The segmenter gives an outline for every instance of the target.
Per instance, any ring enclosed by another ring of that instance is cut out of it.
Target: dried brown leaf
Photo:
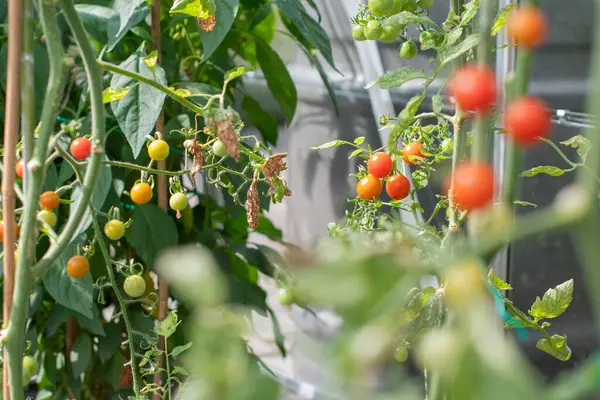
[[[196,139],[192,139],[188,149],[192,153],[193,157],[193,164],[190,170],[190,173],[195,186],[196,183],[195,175],[202,169],[203,165],[203,158],[200,143]]]
[[[286,163],[285,158],[287,157],[287,153],[279,153],[273,155],[269,157],[263,167],[262,167],[265,177],[269,179],[274,176],[276,176],[282,171],[286,168]]]
[[[246,205],[247,211],[247,222],[251,228],[256,228],[259,226],[259,222],[260,202],[258,190],[258,183],[256,179],[254,179],[251,184],[249,189],[247,193]]]
[[[237,161],[239,160],[240,156],[239,144],[237,136],[233,128],[232,122],[228,119],[221,121],[215,121],[214,124],[219,138],[223,143],[228,152],[229,155]]]
[[[216,25],[216,16],[217,15],[213,14],[209,17],[210,18],[204,19],[197,18],[198,23],[204,32],[212,32]]]

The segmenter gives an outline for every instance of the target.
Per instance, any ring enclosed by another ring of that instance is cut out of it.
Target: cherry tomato
[[[72,257],[68,260],[67,267],[67,272],[70,277],[77,279],[81,279],[86,276],[89,272],[89,261],[83,256],[77,255]]]
[[[142,296],[146,290],[146,283],[143,277],[137,275],[133,275],[126,278],[124,282],[124,291],[128,296],[136,298]]]
[[[149,184],[144,182],[140,182],[142,183],[137,183],[131,188],[130,192],[130,196],[133,202],[137,204],[145,204],[149,202],[152,198],[153,194],[152,189]]]
[[[509,136],[517,143],[522,146],[527,146],[536,143],[538,137],[544,137],[548,136],[551,126],[550,116],[547,110],[547,105],[542,99],[531,97],[521,97],[510,102],[506,107],[504,114],[504,123]]]
[[[58,208],[60,203],[60,198],[58,194],[56,192],[52,191],[45,191],[40,197],[40,206],[44,209],[48,210],[52,210]]]
[[[400,346],[395,350],[394,355],[395,360],[399,362],[400,363],[404,363],[408,358],[408,350],[405,346]]]
[[[159,139],[160,140],[155,140],[151,142],[148,146],[148,154],[152,160],[156,160],[159,161],[164,160],[168,157],[169,153],[169,146],[167,142]]]
[[[473,210],[485,207],[493,201],[494,194],[496,186],[493,169],[490,165],[484,163],[472,162],[463,162],[455,169],[455,183],[453,193],[448,193],[458,207],[464,210]],[[450,191],[451,175],[446,179],[446,189]]]
[[[223,157],[228,155],[228,152],[224,144],[221,140],[217,140],[213,143],[212,147],[213,153],[218,157]]]
[[[373,175],[369,174],[360,180],[357,185],[357,192],[359,197],[365,200],[373,200],[381,194],[383,186],[381,181]]]
[[[85,159],[91,155],[92,145],[90,140],[86,138],[77,138],[71,142],[70,147],[70,151],[73,156],[78,159]]]
[[[38,213],[38,218],[45,222],[48,225],[53,228],[55,226],[56,226],[57,221],[57,217],[55,213],[49,210],[43,210]]]
[[[383,152],[376,152],[368,159],[367,166],[368,172],[372,175],[377,178],[383,178],[387,176],[392,171],[393,167],[393,162],[391,157],[387,153]]]
[[[31,356],[27,355],[23,357],[22,364],[22,376],[24,385],[28,384],[33,377],[37,372],[38,368],[38,364],[36,359]]]
[[[0,242],[4,242],[4,227],[5,229],[4,221],[2,220],[0,220]],[[15,223],[14,227],[15,233],[15,238],[17,238],[19,234],[19,229],[17,224]]]
[[[419,37],[419,41],[422,43],[433,41],[437,38],[437,33],[435,30],[429,29],[422,32],[421,33]]]
[[[394,24],[386,26],[382,30],[382,32],[379,38],[381,42],[389,44],[394,43],[397,41],[400,34],[402,30],[402,26],[398,24]]]
[[[105,235],[111,240],[115,241],[119,240],[124,237],[125,231],[125,225],[122,221],[115,219],[109,221],[105,224],[104,231]]]
[[[375,20],[370,20],[372,21],[369,21],[364,29],[364,32],[366,39],[371,40],[375,40],[379,39],[380,35],[381,35],[382,31],[381,23],[379,21]]]
[[[409,195],[410,191],[410,182],[404,175],[398,174],[392,176],[387,180],[386,185],[386,191],[390,198],[394,200],[400,200],[405,198]]]
[[[169,202],[170,206],[173,210],[180,211],[184,210],[187,207],[188,203],[187,196],[183,193],[174,193],[170,198]]]
[[[539,46],[544,40],[547,34],[548,25],[547,20],[545,15],[538,7],[525,5],[518,7],[511,12],[507,22],[507,30],[509,35],[517,45],[527,48],[534,48]]]
[[[411,59],[415,57],[418,51],[417,46],[414,42],[410,41],[405,41],[398,49],[398,53],[400,57],[407,60]]]
[[[352,29],[352,35],[354,39],[358,41],[362,41],[366,40],[366,38],[364,32],[364,28],[362,25],[356,24],[358,25],[354,25]]]
[[[427,9],[431,7],[433,5],[434,1],[435,0],[418,0],[417,3],[418,6],[423,9]]]
[[[23,179],[24,173],[24,168],[25,166],[24,161],[23,159],[19,159],[16,164],[15,166],[15,170],[16,174],[19,178]]]
[[[423,162],[425,157],[424,152],[424,146],[419,142],[413,142],[408,144],[403,148],[402,152],[403,158],[406,163],[410,165],[417,165]]]
[[[375,16],[380,17],[384,17],[389,15],[394,12],[395,4],[395,0],[368,0],[368,7],[371,13]]]
[[[490,67],[486,66],[485,67],[471,64],[462,67],[453,75],[449,83],[449,93],[455,100],[458,106],[465,111],[471,111],[481,113],[488,112],[495,102],[497,93],[494,71]]]
[[[277,292],[277,298],[280,304],[288,306],[294,304],[294,295],[291,289],[285,287],[281,287]]]

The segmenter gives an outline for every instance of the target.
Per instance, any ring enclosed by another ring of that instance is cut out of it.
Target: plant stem
[[[199,115],[203,115],[204,109],[186,99],[178,94],[174,91],[142,75],[132,71],[126,70],[116,65],[102,61],[98,61],[99,65],[104,69],[108,71],[122,75],[149,85],[157,89],[194,112]]]
[[[160,169],[156,169],[125,162],[109,160],[103,160],[102,164],[112,166],[125,168],[142,171],[152,174],[170,176],[179,176],[184,175],[190,172],[189,169],[178,171],[171,171]]]
[[[90,97],[92,128],[92,135],[91,139],[93,148],[92,154],[88,162],[80,196],[77,206],[70,216],[63,230],[60,234],[56,242],[33,268],[35,276],[41,276],[62,253],[72,239],[74,233],[78,227],[91,198],[100,169],[104,153],[105,128],[104,107],[102,96],[102,72],[96,60],[94,51],[71,0],[59,0],[64,15],[79,47],[85,70],[90,92]]]

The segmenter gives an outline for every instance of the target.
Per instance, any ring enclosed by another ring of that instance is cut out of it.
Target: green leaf
[[[158,335],[163,337],[167,339],[174,334],[180,322],[177,316],[177,311],[173,310],[167,316],[163,321],[158,322],[153,331]]]
[[[158,253],[167,248],[176,246],[179,242],[177,229],[174,220],[155,204],[144,204],[136,207],[133,213],[133,222],[131,228],[130,241],[135,248],[137,253],[147,265],[152,265]]]
[[[459,26],[463,27],[464,26],[471,22],[472,19],[474,18],[478,11],[480,6],[480,0],[471,0],[464,6],[465,10],[462,14],[461,21]]]
[[[122,375],[123,367],[126,361],[126,360],[121,350],[117,350],[114,354],[109,363],[107,367],[106,372],[105,378],[112,387],[115,392],[120,390],[120,383]]]
[[[172,350],[170,355],[175,357],[182,353],[191,347],[194,344],[191,342],[188,343],[184,345],[175,347],[173,350]]]
[[[308,14],[302,4],[299,0],[275,0],[275,3],[278,7],[281,13],[291,21],[301,35],[316,48],[330,65],[335,70],[335,64],[333,58],[331,44],[326,32],[321,25]]]
[[[555,318],[563,314],[570,304],[573,296],[573,278],[553,288],[547,290],[542,299],[537,297],[528,313],[537,320],[551,318]]]
[[[196,18],[205,19],[209,18],[210,16],[214,14],[216,9],[214,0],[175,0],[169,12],[171,14],[176,14],[181,13],[189,15]]]
[[[563,175],[566,171],[560,168],[553,166],[538,166],[531,169],[525,171],[521,173],[521,177],[531,177],[535,176],[539,174],[545,174],[556,177]]]
[[[250,123],[258,128],[265,142],[273,145],[277,143],[278,135],[278,129],[279,125],[276,117],[264,110],[258,101],[249,95],[245,95],[242,104],[242,109],[247,113],[247,117]]]
[[[155,49],[150,54],[145,57],[142,58],[143,61],[150,70],[154,73],[158,62],[158,53]]]
[[[396,87],[400,87],[410,80],[419,79],[425,79],[426,75],[424,74],[423,70],[416,71],[409,67],[402,67],[402,68],[395,70],[387,72],[376,80],[366,85],[365,88],[368,89],[376,85],[383,89],[388,89]]]
[[[578,156],[585,162],[588,154],[592,147],[591,142],[585,137],[581,135],[576,135],[565,141],[559,142],[562,144],[576,149]]]
[[[223,41],[229,32],[238,13],[239,7],[239,0],[215,0],[215,4],[216,10],[215,14],[216,20],[216,24],[214,28],[211,32],[206,32],[199,27],[197,28],[202,42],[203,48],[202,62],[205,62],[210,57]]]
[[[165,94],[159,90],[143,83],[136,84],[135,80],[119,74],[114,74],[111,81],[110,86],[117,89],[131,87],[129,91],[121,100],[111,103],[111,107],[132,150],[134,158],[138,156],[145,144],[146,138],[153,130],[163,105]],[[138,73],[157,82],[162,85],[167,86],[164,70],[160,66],[156,66],[154,72],[148,67],[144,60],[147,55],[141,46],[137,51],[131,54],[120,66],[121,68]]]
[[[440,95],[436,95],[432,96],[432,111],[435,113],[441,113],[443,108],[443,97]]]
[[[87,4],[76,4],[75,8],[87,32],[93,37],[102,43],[108,42],[107,29],[108,29],[109,21],[114,17],[118,23],[119,19],[119,13],[111,8],[97,5]]]
[[[76,279],[71,277],[67,274],[66,267],[67,261],[74,253],[74,246],[68,246],[64,253],[55,261],[43,277],[43,282],[46,289],[56,302],[83,315],[88,318],[93,318],[93,285],[92,278],[90,274],[81,279]]]
[[[84,333],[80,333],[76,341],[73,345],[70,355],[71,367],[73,376],[78,377],[87,370],[91,360],[92,354],[92,340],[88,334]]]
[[[295,85],[285,65],[277,53],[262,39],[256,37],[257,57],[266,80],[269,89],[279,104],[284,117],[289,124],[292,120],[296,110],[297,104],[297,93]]]
[[[247,72],[251,71],[251,69],[245,66],[239,66],[235,68],[230,70],[225,73],[225,81],[231,81],[243,75]]]
[[[495,273],[491,268],[488,273],[488,279],[491,284],[497,289],[502,291],[505,290],[511,290],[513,289],[511,285],[505,282],[495,274]]]
[[[172,374],[178,375],[189,376],[190,374],[186,369],[181,366],[177,366],[177,365],[173,367]]]
[[[129,87],[120,88],[116,88],[108,87],[103,92],[103,102],[104,104],[109,103],[120,100],[130,91]]]
[[[423,24],[436,25],[435,22],[426,16],[422,15],[417,15],[407,11],[404,11],[387,18],[382,22],[382,28],[384,29],[389,26],[393,26],[400,25],[405,26],[410,23],[417,24]]]
[[[65,162],[62,162],[60,168],[58,176],[57,185],[60,186],[62,185],[70,179],[74,174],[74,172],[72,168],[69,163]]]
[[[319,74],[328,93],[328,95],[332,102],[334,106],[337,115],[339,115],[339,105],[337,100],[337,96],[334,89],[329,80],[328,75],[323,66],[321,62],[316,56],[316,55],[311,53],[311,57],[310,57],[312,64],[316,67]]]
[[[358,137],[353,141],[355,145],[360,145],[365,142],[365,137],[363,136],[359,137]]]
[[[492,27],[491,32],[493,36],[497,34],[506,24],[511,11],[516,5],[516,3],[511,3],[499,10]]]
[[[119,42],[127,33],[130,29],[142,21],[146,16],[148,14],[149,8],[144,0],[115,0],[113,4],[113,10],[117,13],[112,16],[108,22],[107,31],[108,37],[109,39],[107,51],[112,51]]]
[[[339,147],[345,145],[352,145],[352,143],[346,141],[340,140],[334,140],[315,147],[311,147],[312,150],[319,150],[332,148]]]
[[[282,357],[286,358],[287,354],[284,341],[285,339],[281,331],[280,325],[276,315],[271,308],[268,308],[268,312],[270,316],[273,327],[273,333],[276,344],[282,356]]]
[[[464,30],[462,27],[457,27],[452,30],[446,35],[445,44],[445,46],[449,46],[452,45],[457,42],[460,38]]]
[[[426,172],[420,169],[416,169],[412,174],[412,179],[416,189],[420,190],[424,188],[428,185],[428,177]]]
[[[532,207],[536,208],[538,207],[536,204],[525,201],[517,200],[513,201],[513,203],[514,204],[520,205],[526,207]]]
[[[119,347],[122,341],[122,335],[121,328],[115,323],[110,323],[105,325],[106,335],[107,336],[99,338],[97,346],[98,346],[98,354],[103,364],[110,360],[115,352]]]
[[[468,36],[461,42],[454,46],[450,47],[445,47],[441,50],[439,55],[440,63],[440,68],[446,65],[450,62],[459,57],[463,55],[473,48],[479,44],[479,33],[475,33]]]
[[[537,348],[553,356],[559,360],[564,361],[568,361],[571,357],[572,353],[570,349],[567,344],[567,337],[555,334],[550,339],[552,340],[548,341],[545,337],[539,340],[536,345]]]

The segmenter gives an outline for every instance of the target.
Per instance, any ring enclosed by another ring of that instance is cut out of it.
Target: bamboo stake
[[[15,192],[14,187],[15,181],[16,145],[19,128],[20,98],[20,82],[22,34],[22,9],[20,0],[10,0],[8,6],[8,23],[9,31],[8,46],[7,77],[4,140],[4,152],[2,182],[2,196],[3,218],[6,229],[4,233],[3,249],[4,253],[3,264],[3,328],[5,328],[10,318],[14,286],[15,264],[14,255],[16,238],[14,230],[10,228],[15,224]],[[8,382],[8,362],[3,362],[3,399],[10,400],[10,394]],[[3,360],[8,360],[5,348],[3,354]]]
[[[157,63],[161,64],[161,40],[160,17],[161,8],[160,1],[153,0],[151,10],[151,31],[153,42],[157,52]],[[158,305],[158,319],[162,321],[168,315],[168,300],[169,296],[167,283],[159,276],[158,289],[159,300]],[[168,200],[168,190],[167,179],[165,175],[161,174],[157,176],[157,184],[158,204],[166,213]],[[164,113],[162,109],[156,123],[156,130],[164,134]],[[154,377],[154,384],[162,386],[163,373],[157,373]],[[166,170],[166,160],[156,162],[158,170]],[[159,349],[164,352],[165,346],[164,337],[159,337]],[[164,368],[165,361],[162,355],[159,360],[159,369]],[[161,396],[157,392],[153,397],[154,400],[160,400]]]

